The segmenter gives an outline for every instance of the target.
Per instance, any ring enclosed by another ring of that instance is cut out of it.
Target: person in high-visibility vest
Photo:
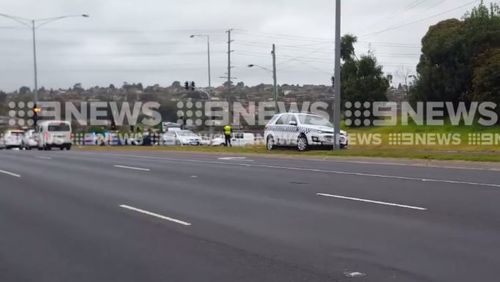
[[[232,133],[233,131],[231,126],[230,125],[226,125],[224,128],[225,144],[226,147],[232,147],[231,140]]]

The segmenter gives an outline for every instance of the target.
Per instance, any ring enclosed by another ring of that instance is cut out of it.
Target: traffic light
[[[191,83],[191,90],[194,91],[196,87],[195,88],[195,83],[193,80]]]
[[[185,90],[189,90],[189,83],[187,80],[185,83]]]
[[[37,105],[36,103],[33,107],[32,112],[33,110],[33,123],[35,128],[37,126],[38,118],[38,113],[39,113],[43,110],[37,106]]]

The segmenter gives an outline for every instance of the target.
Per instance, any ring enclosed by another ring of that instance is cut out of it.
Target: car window
[[[276,122],[275,124],[278,125],[283,125],[284,124],[283,120],[284,122],[284,116],[281,116]]]
[[[290,116],[292,115],[286,114],[285,114],[280,117],[280,119],[275,123],[278,125],[288,125],[291,117]]]
[[[68,124],[64,123],[59,123],[61,124],[49,124],[48,127],[48,131],[51,132],[66,132],[70,131],[70,126]]]
[[[299,117],[301,124],[310,125],[320,126],[333,127],[333,125],[328,120],[323,117],[314,115],[299,115]]]
[[[278,115],[274,115],[270,121],[269,120],[268,124],[275,124],[275,123],[280,116]]]

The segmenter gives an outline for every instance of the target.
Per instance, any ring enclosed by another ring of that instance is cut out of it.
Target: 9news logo
[[[30,127],[34,125],[33,115],[34,116],[33,110],[34,108],[34,102],[28,102],[26,103],[22,101],[18,102],[12,101],[8,103],[9,112],[8,113],[9,117],[8,124],[13,127],[16,126],[24,127],[26,126]]]

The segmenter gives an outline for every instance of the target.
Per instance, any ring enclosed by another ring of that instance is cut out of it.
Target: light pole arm
[[[70,15],[55,17],[39,19],[33,20],[37,23],[38,23],[35,27],[36,29],[41,27],[52,22],[68,18],[83,17],[89,18],[88,17],[90,16],[86,14],[82,14],[80,15]]]
[[[6,14],[0,13],[0,16],[17,22],[18,23],[31,28],[31,23],[30,25],[31,20],[15,16],[8,15]]]
[[[33,88],[34,96],[34,102],[36,106],[38,99],[38,80],[37,59],[36,34],[36,29],[46,24],[59,20],[67,18],[76,17],[90,17],[86,14],[76,15],[68,15],[48,18],[36,19],[28,19],[20,17],[0,13],[0,16],[10,19],[19,23],[31,29],[32,33],[33,60],[34,68],[34,90]]]
[[[270,69],[259,65],[253,64],[251,64],[247,66],[250,68],[255,67],[256,67],[272,73],[274,72]]]

